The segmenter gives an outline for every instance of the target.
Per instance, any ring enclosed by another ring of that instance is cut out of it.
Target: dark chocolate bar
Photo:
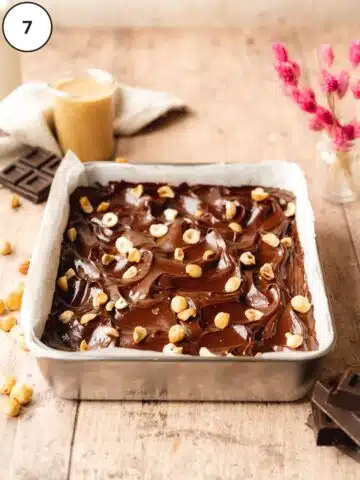
[[[329,400],[333,405],[349,410],[360,411],[360,366],[354,366],[345,370],[338,383],[329,396]]]
[[[334,405],[331,403],[329,398],[332,391],[338,382],[338,379],[331,379],[327,380],[316,382],[312,395],[311,401],[325,414],[344,432],[354,441],[356,445],[360,446],[360,412],[351,411]]]
[[[61,161],[59,157],[43,149],[38,148],[36,149],[29,149],[20,159],[4,168],[0,173],[0,183],[14,192],[17,193],[35,203],[40,203],[46,200],[48,196],[53,178],[58,167]]]

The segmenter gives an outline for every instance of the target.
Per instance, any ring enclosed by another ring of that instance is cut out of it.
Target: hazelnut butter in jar
[[[65,74],[51,86],[54,97],[54,122],[59,143],[64,153],[68,150],[73,151],[82,162],[108,160],[113,154],[114,148],[113,125],[114,108],[113,101],[115,85],[112,75],[104,71],[96,69],[90,69],[78,72]]]

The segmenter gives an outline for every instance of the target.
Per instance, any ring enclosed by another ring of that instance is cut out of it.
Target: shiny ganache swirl
[[[296,294],[312,299],[305,278],[302,249],[299,240],[294,216],[285,215],[288,204],[295,199],[291,193],[277,189],[267,188],[268,197],[260,201],[253,200],[251,186],[233,187],[204,185],[190,186],[186,183],[169,189],[175,195],[159,195],[161,185],[146,183],[139,186],[123,182],[111,182],[107,186],[79,187],[71,196],[69,221],[64,236],[58,276],[63,276],[71,268],[67,290],[57,286],[43,337],[44,343],[59,349],[78,350],[85,340],[88,349],[105,348],[114,346],[154,351],[161,351],[169,342],[169,329],[176,324],[184,326],[185,337],[175,345],[182,348],[182,354],[199,355],[199,349],[219,355],[254,355],[262,352],[292,350],[287,343],[288,333],[301,335],[302,343],[294,348],[305,351],[317,349],[313,308],[303,314],[292,309],[291,300]],[[194,316],[181,321],[170,305],[174,296],[184,296],[188,308],[194,308]],[[130,262],[125,252],[118,252],[116,240],[124,236],[140,254],[139,262]],[[94,306],[94,296],[103,291],[109,303],[124,298],[126,307],[116,308],[106,305]],[[115,214],[116,225],[110,227],[103,224],[105,212],[96,212],[101,202],[108,202],[108,211]],[[219,312],[227,313],[229,322],[225,328],[218,328],[213,321]],[[195,244],[184,241],[184,232],[194,228],[201,236]],[[197,278],[190,277],[186,270],[188,263],[202,267],[202,275]],[[226,291],[226,284],[231,277],[241,278],[240,288],[232,292]],[[262,238],[266,232],[286,241],[275,246],[269,244]],[[160,237],[155,237],[150,233],[152,225],[166,225],[167,232]],[[140,326],[146,328],[146,337],[137,344],[134,340],[134,329]],[[254,255],[255,264],[246,265],[239,259],[245,251]],[[274,278],[262,275],[259,270],[265,264],[270,264]],[[249,308],[261,312],[257,319],[248,319],[245,313]],[[94,314],[90,322],[80,321],[87,313]],[[86,196],[91,207],[84,210],[81,204]],[[64,311],[70,311],[70,317],[63,321],[59,318]],[[68,230],[76,231],[76,239],[69,239]],[[185,255],[183,259],[174,253],[176,248]],[[133,265],[132,276],[123,275]],[[211,250],[209,258],[203,259],[206,250]],[[110,263],[103,261],[106,254],[110,255]],[[174,210],[171,221],[168,209]]]

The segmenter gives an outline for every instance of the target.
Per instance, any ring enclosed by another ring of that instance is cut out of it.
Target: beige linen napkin
[[[9,135],[4,136],[0,135],[0,158],[12,154],[25,145],[36,147],[41,147],[56,154],[61,155],[59,146],[52,132],[53,118],[52,112],[53,98],[49,88],[45,82],[34,82],[21,85],[0,103],[0,129]],[[119,84],[115,93],[115,106],[114,133],[122,135],[133,135],[155,120],[172,110],[184,110],[186,107],[184,102],[176,96],[163,92],[142,89],[121,84]]]

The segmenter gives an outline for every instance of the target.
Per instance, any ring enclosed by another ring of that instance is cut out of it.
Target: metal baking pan
[[[70,152],[65,158],[55,177],[33,254],[23,300],[21,323],[29,349],[35,355],[42,374],[57,394],[67,399],[128,400],[247,401],[292,401],[302,398],[309,390],[314,382],[320,362],[333,346],[335,336],[316,246],[313,213],[309,200],[305,178],[301,170],[296,164],[287,162],[266,162],[254,165],[222,164],[197,166],[143,165],[123,165],[107,162],[81,164]],[[313,301],[319,350],[311,352],[271,352],[259,357],[194,357],[183,355],[173,356],[155,352],[148,352],[117,348],[83,352],[69,352],[56,350],[45,345],[40,341],[51,306],[60,254],[61,243],[69,212],[69,196],[77,186],[122,179],[128,181],[144,182],[148,181],[178,184],[184,181],[194,184],[202,183],[235,186],[247,185],[275,187],[291,190],[296,195],[298,232],[303,249],[306,275]]]

